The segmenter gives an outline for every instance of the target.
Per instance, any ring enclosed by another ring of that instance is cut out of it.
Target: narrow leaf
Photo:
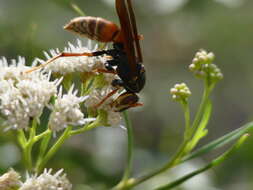
[[[238,141],[227,151],[217,158],[212,161],[208,164],[203,167],[188,174],[170,183],[157,188],[154,190],[168,190],[173,188],[183,183],[189,179],[211,168],[221,163],[231,155],[236,150],[243,144],[248,137],[250,135],[246,134],[244,135],[242,135]]]
[[[184,158],[183,158],[181,162],[185,162],[186,161],[197,157],[207,153],[211,151],[221,147],[235,140],[245,133],[246,133],[252,129],[253,129],[253,122],[250,122],[235,130],[217,139],[206,145],[205,145],[201,148],[200,148],[192,153],[188,155]]]

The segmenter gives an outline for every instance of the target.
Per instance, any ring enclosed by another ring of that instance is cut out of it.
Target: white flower
[[[122,120],[121,115],[119,112],[115,112],[113,107],[112,106],[113,101],[119,96],[119,92],[116,92],[115,94],[107,98],[97,109],[101,109],[107,112],[107,124],[111,126],[116,126],[120,125],[121,121]],[[91,92],[89,95],[89,96],[85,102],[85,106],[89,108],[93,108],[103,101],[106,96],[114,90],[116,89],[111,86],[111,84],[100,89],[99,88],[92,91]]]
[[[64,75],[71,73],[78,72],[90,72],[96,69],[102,69],[104,68],[104,64],[106,60],[105,56],[88,57],[86,56],[75,56],[71,57],[62,57],[55,60],[51,63],[46,66],[45,69],[47,71],[52,71],[52,73],[58,73]],[[92,48],[90,40],[87,45],[83,46],[82,42],[79,40],[77,40],[77,44],[76,46],[70,43],[68,43],[68,47],[64,48],[63,52],[70,53],[78,53],[89,52],[93,52],[97,50],[97,45],[93,48]],[[50,53],[44,52],[44,53],[47,59],[46,61],[60,54],[61,52],[57,49],[53,49],[48,52]],[[39,63],[44,64],[45,62],[44,60],[38,59],[37,60]]]
[[[6,119],[5,124],[8,128],[21,129],[27,128],[29,123],[30,118],[39,118],[44,108],[48,103],[51,97],[55,95],[57,91],[57,87],[61,80],[49,81],[50,77],[50,74],[43,73],[39,71],[33,72],[27,74],[23,72],[27,70],[31,67],[25,66],[25,62],[24,58],[19,57],[18,61],[13,61],[9,66],[5,58],[0,59],[0,111],[3,117]]]
[[[20,176],[17,172],[12,169],[11,170],[1,176],[0,177],[0,190],[11,190],[12,188],[16,188],[20,186],[21,185]]]
[[[114,88],[110,85],[106,86],[102,88],[99,88],[95,89],[89,93],[89,96],[85,102],[85,106],[89,108],[92,108],[100,103],[108,94],[114,90]],[[104,103],[98,108],[101,109],[104,107],[108,107],[106,106],[113,102],[113,98],[114,100],[115,95],[108,97]]]
[[[173,88],[170,89],[170,93],[172,94],[172,98],[177,101],[184,99],[187,99],[191,94],[191,92],[187,85],[184,83],[180,83],[182,84],[175,84]]]
[[[54,174],[52,174],[52,169],[47,170],[46,168],[43,173],[41,175],[37,176],[32,176],[28,177],[19,190],[70,190],[72,189],[72,185],[69,181],[66,176],[67,175],[63,173],[63,169],[60,170]]]
[[[87,122],[93,121],[96,119],[94,118],[84,118],[84,114],[82,112],[80,108],[80,103],[87,99],[87,96],[83,97],[77,97],[77,93],[78,91],[76,90],[73,92],[74,87],[73,84],[67,94],[62,95],[62,88],[60,88],[60,91],[55,101],[54,105],[51,105],[50,107],[52,111],[49,121],[49,126],[51,130],[56,132],[61,130],[65,128],[69,125],[82,125],[86,123]]]
[[[108,111],[107,112],[107,123],[111,126],[119,126],[121,123],[122,118],[120,112]]]

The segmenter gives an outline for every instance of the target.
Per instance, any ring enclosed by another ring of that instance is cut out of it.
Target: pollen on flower
[[[58,171],[54,174],[52,174],[52,169],[48,169],[50,170],[45,169],[43,173],[38,176],[36,175],[32,176],[28,176],[26,180],[21,186],[19,190],[70,190],[72,189],[72,185],[69,181],[66,176],[67,175],[63,173],[63,169],[62,169]]]
[[[177,84],[172,88],[171,88],[170,92],[172,95],[173,100],[177,101],[181,100],[185,100],[186,99],[191,95],[191,91],[190,90],[185,83],[180,83],[182,84]]]
[[[8,64],[5,58],[1,59],[0,62],[0,108],[1,116],[4,117],[5,121],[4,125],[8,127],[6,129],[12,128],[17,129],[24,129],[28,127],[29,121],[32,118],[39,118],[44,108],[48,103],[51,97],[55,95],[57,91],[57,87],[61,80],[49,81],[51,74],[47,74],[40,71],[33,72],[29,74],[23,74],[29,67],[25,66],[25,62],[24,58],[19,57],[18,61],[12,61],[12,64]]]
[[[90,72],[96,69],[102,69],[104,68],[104,64],[106,60],[105,56],[94,57],[80,56],[75,56],[71,57],[61,57],[55,60],[51,63],[46,66],[45,69],[46,71],[50,71],[53,73],[57,73],[63,75],[64,75],[76,72]],[[81,41],[77,39],[77,45],[74,45],[70,43],[68,43],[68,47],[65,47],[63,52],[70,53],[78,53],[89,52],[93,52],[97,50],[97,46],[93,47],[92,46],[90,42],[89,42],[85,45],[83,45]],[[36,59],[39,63],[43,64],[48,60],[60,54],[61,53],[59,49],[53,49],[48,52],[50,53],[44,52],[47,60]]]
[[[0,177],[0,190],[9,190],[18,188],[21,185],[20,176],[17,172],[12,169],[9,170],[9,171],[1,176]]]
[[[93,121],[96,119],[94,118],[84,118],[84,114],[82,112],[80,107],[80,103],[84,102],[88,97],[89,96],[81,97],[83,96],[79,97],[77,95],[78,91],[76,89],[74,92],[74,86],[72,86],[68,92],[67,94],[62,94],[62,89],[61,87],[58,95],[53,105],[49,106],[52,111],[51,116],[50,114],[49,125],[50,129],[55,132],[65,129],[68,125],[76,126],[85,124],[87,122]]]

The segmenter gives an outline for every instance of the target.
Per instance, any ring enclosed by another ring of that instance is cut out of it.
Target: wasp
[[[113,42],[112,49],[96,51],[90,53],[86,52],[80,53],[62,53],[49,60],[44,64],[32,69],[33,70],[46,65],[60,57],[79,56],[96,56],[107,55],[112,58],[105,63],[105,69],[101,69],[97,72],[112,73],[118,75],[119,79],[113,80],[111,85],[116,88],[106,96],[97,106],[99,106],[105,102],[105,100],[117,92],[120,88],[124,87],[125,92],[121,94],[113,101],[112,105],[115,111],[121,112],[129,108],[143,105],[139,102],[139,98],[136,93],[139,93],[143,88],[145,84],[145,70],[143,64],[142,65],[143,60],[139,41],[143,37],[138,34],[134,12],[132,7],[131,0],[115,0],[115,4],[120,23],[120,28],[114,23],[103,18],[87,16],[74,18],[63,28],[69,31],[96,41],[108,43],[109,42]],[[31,70],[27,71],[31,73]]]

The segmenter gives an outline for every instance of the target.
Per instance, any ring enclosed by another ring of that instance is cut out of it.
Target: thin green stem
[[[134,179],[129,179],[125,184],[124,188],[114,188],[117,189],[129,189],[149,179],[174,167],[180,162],[182,155],[183,157],[184,150],[187,144],[187,143],[185,140],[180,146],[177,152],[169,162],[162,167],[148,174],[138,178]]]
[[[44,166],[52,157],[65,141],[67,139],[70,137],[70,132],[72,129],[72,127],[70,126],[68,127],[67,127],[61,136],[49,150],[45,156],[41,161],[42,162],[39,162],[36,168],[36,171],[39,172],[43,169]]]
[[[29,138],[25,145],[24,145],[23,149],[23,153],[25,164],[27,167],[28,171],[31,171],[33,167],[32,160],[32,149],[34,142],[34,138],[36,134],[37,123],[35,118],[32,123],[32,127],[29,130]]]
[[[211,90],[209,87],[210,86],[205,85],[205,87],[201,102],[196,115],[192,125],[191,134],[190,133],[191,137],[192,137],[195,133],[196,132],[202,117],[204,109],[205,109],[207,102],[208,104],[209,97]]]
[[[97,120],[90,124],[87,124],[83,127],[82,128],[70,131],[70,136],[71,136],[83,133],[87,131],[95,128],[99,126],[101,126],[101,124],[99,120],[97,118]]]
[[[36,167],[34,168],[38,168],[39,167],[39,163],[42,161],[45,154],[47,150],[48,146],[50,140],[52,135],[52,131],[49,129],[47,130],[41,134],[35,137],[37,137],[37,141],[38,140],[41,138],[43,138],[40,145],[40,148],[38,156],[36,163]],[[36,172],[38,172],[37,170]]]
[[[26,167],[27,170],[30,171],[32,170],[32,159],[31,155],[32,149],[32,144],[27,143],[23,150],[23,154],[24,160]]]
[[[80,8],[77,4],[73,3],[70,3],[71,8],[77,13],[81,16],[85,16],[85,14]]]
[[[34,137],[34,141],[36,142],[40,140],[40,139],[45,137],[49,135],[51,135],[52,131],[49,129],[47,129],[47,130],[40,134]]]
[[[26,136],[25,135],[23,129],[19,129],[21,130],[18,130],[18,136],[17,134],[18,141],[22,149],[24,149],[25,146],[27,142]]]
[[[189,136],[190,134],[190,111],[188,101],[185,100],[181,103],[184,111],[185,126],[184,139],[187,140],[191,137]]]
[[[218,165],[224,161],[226,159],[240,147],[245,141],[248,137],[250,135],[246,134],[242,136],[241,137],[228,151],[227,151],[217,158],[215,159],[205,166],[184,176],[166,185],[164,185],[155,189],[156,190],[166,190],[171,189],[181,184],[191,178],[213,167]]]
[[[127,148],[127,162],[123,176],[122,180],[121,180],[123,184],[127,181],[131,173],[132,168],[133,156],[133,132],[131,120],[129,119],[128,112],[126,111],[124,111],[123,114],[127,130],[128,145]]]

